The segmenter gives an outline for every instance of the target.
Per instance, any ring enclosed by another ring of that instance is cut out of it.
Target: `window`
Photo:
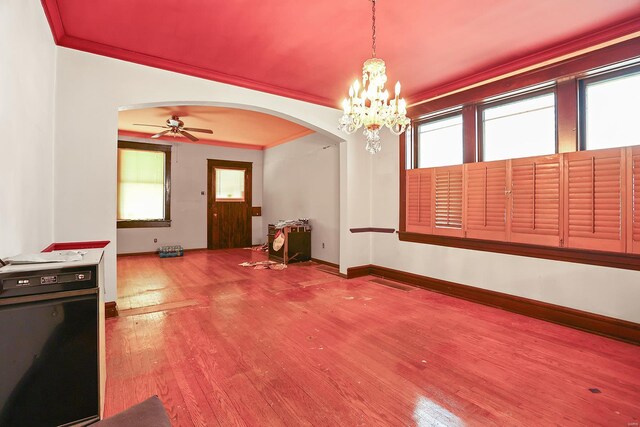
[[[216,201],[238,201],[243,202],[245,199],[245,170],[241,169],[235,169],[215,168],[215,184],[216,182],[215,197]]]
[[[638,108],[637,104],[640,97],[640,69],[636,67],[630,71],[627,69],[590,78],[581,81],[581,97],[583,101],[582,132],[582,148],[590,150],[596,149],[636,145],[640,144],[640,139],[637,132]]]
[[[480,108],[481,115],[482,161],[502,160],[550,154],[556,153],[556,130],[555,93],[546,91],[546,93],[521,97],[516,100],[487,105]]]
[[[156,227],[170,226],[170,170],[171,146],[119,141],[118,146],[117,228]]]
[[[462,164],[463,160],[463,139],[462,114],[457,114],[449,117],[431,119],[419,124],[417,128],[418,148],[418,168],[445,166]]]
[[[640,59],[637,55],[637,42],[630,40],[555,64],[414,104],[409,112],[413,122],[400,147],[400,191],[399,240],[404,241],[553,259],[637,270],[640,259],[640,190],[640,140],[635,132],[640,94]],[[446,156],[459,148],[458,154]]]

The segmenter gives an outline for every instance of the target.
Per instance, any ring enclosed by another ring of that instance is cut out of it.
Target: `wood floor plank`
[[[272,343],[261,347],[261,351],[271,360],[260,365],[267,366],[272,363],[283,362],[287,367],[286,375],[311,396],[320,410],[330,406],[332,413],[327,417],[331,418],[335,414],[339,416],[340,422],[349,425],[358,425],[363,415],[367,413],[369,418],[375,416],[379,408],[372,401],[355,392],[353,383],[344,383],[341,379],[349,376],[338,376],[338,382],[326,374],[330,365],[335,370],[341,368],[340,364],[332,363],[327,363],[325,353],[321,345],[316,344],[305,337],[294,341],[290,333],[282,334],[274,328],[261,327],[260,323],[254,324],[251,319],[247,319],[248,323],[246,330],[255,332],[253,337],[242,335],[238,337],[243,341],[262,342]],[[388,414],[382,414],[382,419],[389,425]],[[313,389],[306,386],[310,383],[314,384]],[[313,353],[316,357],[310,357]],[[400,422],[396,418],[395,423]],[[388,397],[383,400],[388,401]]]
[[[238,250],[188,252],[184,257],[163,259],[151,255],[131,256],[118,259],[118,308],[131,315],[107,320],[107,376],[106,416],[121,411],[155,393],[161,398],[174,425],[215,426],[332,426],[463,425],[467,426],[596,425],[634,425],[640,417],[640,348],[635,346],[420,289],[405,292],[376,282],[370,277],[347,280],[323,271],[313,264],[291,265],[284,271],[258,270],[238,266],[241,262],[265,260],[265,253]]]

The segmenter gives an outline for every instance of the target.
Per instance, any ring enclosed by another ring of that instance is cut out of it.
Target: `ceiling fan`
[[[198,132],[202,133],[213,134],[213,131],[210,129],[204,129],[196,128],[184,127],[184,122],[177,117],[179,116],[173,115],[170,118],[166,120],[166,126],[155,125],[145,124],[134,124],[132,125],[139,126],[157,127],[167,129],[156,134],[151,136],[151,138],[158,138],[168,133],[173,134],[171,136],[182,135],[194,142],[196,142],[200,139],[186,131],[194,132]]]

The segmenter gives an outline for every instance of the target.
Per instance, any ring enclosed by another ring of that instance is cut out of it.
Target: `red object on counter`
[[[97,241],[75,242],[56,242],[51,244],[47,247],[40,252],[50,252],[58,250],[65,250],[86,249],[105,248],[111,241],[106,240],[104,241]]]

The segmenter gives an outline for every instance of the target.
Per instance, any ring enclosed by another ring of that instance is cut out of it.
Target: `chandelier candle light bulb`
[[[406,117],[406,101],[399,97],[401,86],[399,80],[395,86],[395,98],[389,101],[389,92],[384,87],[387,80],[385,63],[382,59],[376,58],[375,48],[376,44],[375,33],[375,5],[377,0],[372,0],[372,20],[373,24],[372,47],[373,52],[372,57],[364,62],[362,80],[362,92],[359,98],[360,83],[357,79],[349,88],[349,100],[343,99],[343,109],[344,113],[339,122],[339,128],[350,135],[363,126],[367,142],[366,149],[372,154],[379,152],[381,148],[379,131],[381,127],[386,126],[396,135],[402,134],[410,123],[410,119]]]

